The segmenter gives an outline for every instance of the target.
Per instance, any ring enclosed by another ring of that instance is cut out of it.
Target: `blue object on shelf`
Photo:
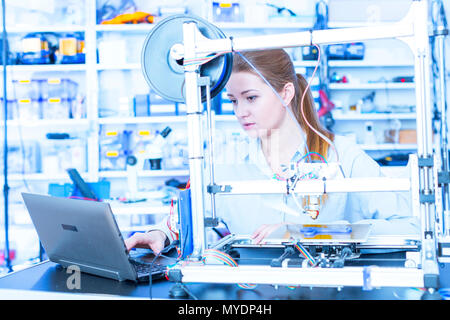
[[[317,226],[313,226],[301,227],[300,229],[300,233],[301,233],[306,237],[313,237],[317,235],[336,235],[349,234],[353,231],[352,230],[351,226],[345,225],[339,225],[329,226],[325,225],[323,226],[319,225]]]
[[[50,183],[49,185],[48,194],[52,196],[59,197],[78,197],[82,198],[83,197],[80,191],[73,184],[69,183],[62,184]],[[98,199],[110,199],[110,181],[103,180],[98,182],[92,183],[86,183],[96,195],[97,195]]]

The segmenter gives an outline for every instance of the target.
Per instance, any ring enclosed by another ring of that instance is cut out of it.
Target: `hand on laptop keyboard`
[[[129,238],[125,240],[125,244],[129,252],[132,248],[144,248],[153,250],[154,254],[159,254],[164,247],[167,237],[162,231],[158,230],[154,230],[144,233],[135,233]]]

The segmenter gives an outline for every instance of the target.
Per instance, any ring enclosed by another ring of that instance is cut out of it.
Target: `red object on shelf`
[[[0,264],[3,264],[5,261],[5,253],[3,249],[0,253]],[[11,251],[10,249],[10,259],[11,261],[15,259],[15,256],[16,252],[13,248]]]
[[[321,103],[321,107],[318,111],[318,116],[321,117],[323,116],[335,108],[335,104],[331,101],[323,90],[319,90],[319,95]]]

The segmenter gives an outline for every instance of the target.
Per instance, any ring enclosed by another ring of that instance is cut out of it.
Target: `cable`
[[[316,152],[309,152],[306,154],[301,158],[297,161],[297,164],[307,157],[308,156],[312,154],[313,154],[319,157],[323,163],[328,163],[326,159],[320,154]]]
[[[152,300],[152,272],[153,266],[157,259],[161,256],[166,257],[164,258],[169,258],[169,257],[162,255],[162,254],[167,252],[176,247],[179,243],[179,242],[180,241],[176,240],[169,245],[164,248],[157,254],[155,256],[149,266],[149,299]],[[172,258],[175,259],[177,258]]]
[[[189,290],[187,288],[184,284],[180,284],[180,285],[185,291],[185,292],[195,300],[198,300],[198,298]]]
[[[308,260],[312,267],[316,265],[316,261],[315,260],[309,252],[308,252],[299,242],[294,245],[299,252]]]
[[[301,100],[300,107],[302,116],[305,122],[310,128],[313,131],[320,137],[329,144],[332,148],[336,155],[336,160],[339,164],[339,155],[335,147],[334,142],[313,127],[307,120],[304,113],[304,99],[314,77],[320,63],[321,56],[321,52],[320,47],[316,44],[312,44],[317,48],[318,52],[318,56],[317,63],[315,67],[310,80],[307,85],[307,86],[304,91]]]
[[[206,249],[202,257],[202,261],[206,264],[205,260],[210,257],[212,258],[216,258],[218,260],[222,262],[226,265],[233,267],[238,267],[238,265],[236,261],[229,255],[221,251],[214,249]],[[239,283],[241,284],[237,284],[237,286],[243,289],[253,289],[257,287],[257,284]]]

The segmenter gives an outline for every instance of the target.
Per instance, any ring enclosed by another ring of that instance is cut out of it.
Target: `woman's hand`
[[[128,251],[129,251],[133,248],[142,248],[151,249],[155,255],[161,252],[164,247],[167,237],[163,231],[157,230],[153,230],[145,233],[135,233],[129,238],[125,240],[125,244]]]
[[[260,244],[264,238],[268,237],[268,236],[281,227],[288,224],[289,223],[280,223],[278,224],[265,224],[259,227],[252,235],[253,242],[256,244]]]

